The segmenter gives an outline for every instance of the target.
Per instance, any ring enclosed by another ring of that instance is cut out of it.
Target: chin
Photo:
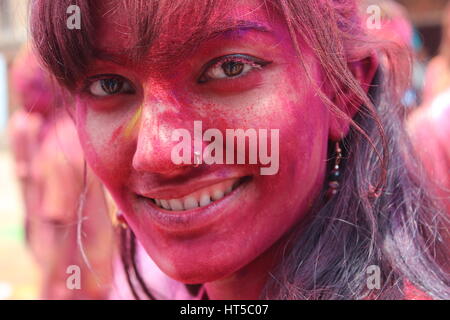
[[[243,269],[265,253],[273,244],[277,242],[277,235],[273,234],[268,235],[262,239],[251,243],[239,233],[230,234],[229,238],[208,236],[204,239],[200,238],[169,241],[168,247],[161,245],[162,242],[155,238],[149,239],[148,235],[142,244],[151,258],[166,275],[173,279],[186,284],[196,284],[212,282],[224,279],[229,277]]]
[[[235,272],[235,268],[224,266],[216,266],[212,265],[208,267],[199,269],[197,265],[193,265],[190,269],[190,266],[185,269],[180,270],[176,269],[169,270],[166,273],[166,270],[161,270],[171,278],[185,284],[200,284],[205,283],[212,282],[223,279],[231,275]]]

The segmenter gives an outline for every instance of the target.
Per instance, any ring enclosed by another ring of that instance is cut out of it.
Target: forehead
[[[116,54],[130,57],[145,53],[146,57],[151,56],[153,60],[163,57],[185,56],[189,50],[194,50],[202,42],[220,35],[230,36],[244,32],[250,29],[258,29],[262,31],[267,31],[280,21],[267,5],[261,0],[235,0],[231,1],[215,0],[190,0],[172,1],[158,1],[158,8],[151,5],[144,5],[144,11],[138,12],[139,6],[124,3],[114,6],[112,2],[104,2],[100,9],[98,21],[98,33],[95,51],[100,52],[112,52]],[[181,7],[177,2],[183,3]]]

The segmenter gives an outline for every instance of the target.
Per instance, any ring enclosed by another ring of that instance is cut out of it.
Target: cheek
[[[216,103],[212,104],[204,103],[198,107],[198,114],[208,122],[208,127],[215,127],[224,132],[226,128],[258,129],[279,130],[279,153],[280,167],[290,168],[290,175],[297,174],[296,170],[303,170],[302,173],[307,176],[310,168],[315,172],[326,164],[324,163],[329,127],[329,114],[323,102],[318,96],[315,89],[312,85],[308,85],[308,81],[299,67],[292,68],[297,62],[293,62],[267,74],[260,87],[235,97],[224,98],[220,97],[216,99]],[[319,71],[312,69],[312,77],[316,83],[321,83]],[[283,79],[283,81],[274,81],[270,79]],[[293,167],[293,163],[300,164]]]
[[[250,110],[248,114],[257,115],[254,119],[263,126],[280,129],[279,148],[279,171],[277,175],[271,176],[259,176],[259,197],[257,201],[266,206],[270,202],[271,212],[276,212],[277,208],[283,208],[283,212],[279,214],[267,214],[267,222],[273,225],[279,225],[279,230],[290,227],[307,212],[323,184],[325,174],[329,123],[329,116],[328,111],[312,86],[308,86],[305,78],[299,71],[283,69],[279,74],[275,75],[275,79],[284,79],[284,81],[273,85],[259,94],[260,97],[268,97],[258,101],[260,109],[256,110]],[[312,74],[320,84],[318,71]]]
[[[261,189],[259,203],[272,202],[272,213],[278,208],[283,208],[283,213],[275,215],[268,215],[269,222],[283,226],[290,226],[297,222],[309,209],[312,205],[315,197],[322,187],[325,174],[328,130],[327,121],[327,116],[322,103],[307,95],[298,100],[282,102],[284,98],[280,99],[279,105],[283,107],[284,112],[272,117],[272,124],[280,127],[279,173],[274,176],[261,176]]]
[[[76,120],[77,128],[86,159],[93,170],[96,174],[109,189],[113,189],[123,184],[123,180],[128,176],[132,157],[135,146],[135,140],[132,136],[127,134],[127,127],[131,125],[135,113],[140,109],[136,108],[127,111],[119,110],[112,112],[98,112],[89,107],[87,103],[81,99],[76,102]]]

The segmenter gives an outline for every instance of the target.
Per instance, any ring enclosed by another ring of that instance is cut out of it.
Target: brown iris
[[[225,74],[229,77],[233,77],[238,75],[241,74],[244,68],[244,64],[241,62],[233,61],[230,61],[223,63],[222,66],[221,66]]]

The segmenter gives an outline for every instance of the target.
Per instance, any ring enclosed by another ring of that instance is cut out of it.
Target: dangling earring
[[[328,200],[329,199],[334,196],[338,192],[339,186],[340,168],[340,164],[342,157],[342,151],[340,147],[339,142],[336,142],[335,147],[335,163],[333,168],[330,173],[329,180],[327,195]]]

